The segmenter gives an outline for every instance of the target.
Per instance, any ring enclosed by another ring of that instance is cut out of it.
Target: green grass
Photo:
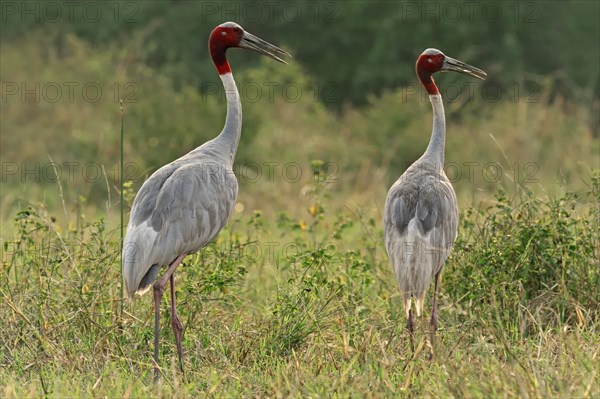
[[[380,217],[371,211],[328,211],[332,202],[324,184],[314,180],[303,205],[308,217],[301,221],[284,214],[268,220],[259,211],[249,216],[236,215],[216,242],[194,256],[188,257],[176,273],[178,310],[185,327],[184,348],[185,377],[179,370],[165,298],[162,315],[161,378],[157,387],[152,382],[153,313],[150,294],[127,303],[120,314],[121,304],[118,230],[109,230],[104,220],[81,224],[80,228],[61,232],[43,210],[29,209],[16,214],[14,237],[4,243],[0,280],[2,352],[0,378],[3,397],[131,397],[150,396],[237,397],[534,397],[597,397],[600,348],[600,296],[598,198],[600,178],[596,173],[589,190],[557,199],[540,199],[525,191],[509,199],[500,191],[492,207],[484,209],[469,208],[462,213],[459,240],[444,272],[440,301],[440,328],[431,362],[426,319],[419,321],[416,355],[411,356],[404,328],[404,314],[393,274],[382,245]]]

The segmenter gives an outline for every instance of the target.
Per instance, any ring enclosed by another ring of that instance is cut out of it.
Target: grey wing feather
[[[456,206],[452,199],[456,197],[449,183],[439,182],[431,184],[410,184],[393,187],[390,193],[390,197],[391,213],[389,222],[395,227],[402,236],[405,233],[409,223],[413,218],[417,217],[418,227],[421,234],[428,234],[433,228],[441,226],[445,214],[454,215]],[[450,222],[449,228],[454,229],[457,227]]]
[[[441,220],[438,216],[440,207],[440,203],[428,203],[424,201],[422,202],[418,201],[417,204],[417,209],[416,213],[421,223],[421,234],[425,234],[432,230],[435,227],[439,227]]]
[[[232,173],[224,168],[207,173],[203,166],[198,164],[179,169],[166,183],[157,200],[157,205],[150,219],[150,224],[156,231],[165,231],[168,238],[182,240],[183,249],[195,252],[211,240],[223,228],[230,216],[237,196],[237,181]]]
[[[178,168],[177,160],[162,167],[152,174],[151,177],[146,180],[138,192],[134,200],[129,225],[138,225],[150,218],[155,209],[156,200],[161,191],[161,190],[167,179],[171,177]]]
[[[399,232],[401,234],[405,233],[407,227],[410,220],[414,214],[414,211],[411,212],[412,208],[410,197],[405,197],[399,196],[392,200],[392,210],[391,208],[392,215],[391,220],[394,226]]]
[[[161,266],[169,263],[178,256],[195,252],[211,241],[227,222],[233,210],[238,190],[237,180],[229,168],[213,163],[187,163],[177,161],[160,169],[146,181],[136,196],[124,244],[123,257],[123,274],[130,294],[148,287],[153,281]]]

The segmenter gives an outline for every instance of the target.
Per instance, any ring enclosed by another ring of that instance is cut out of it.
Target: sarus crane
[[[124,242],[122,271],[128,295],[141,294],[153,288],[155,312],[154,365],[154,382],[159,378],[159,349],[160,303],[166,284],[170,281],[171,307],[171,323],[175,338],[180,367],[183,372],[182,349],[181,343],[183,328],[176,311],[174,271],[187,255],[197,252],[209,243],[226,224],[232,213],[238,193],[238,183],[232,169],[235,156],[241,134],[242,112],[239,94],[226,55],[227,48],[249,49],[285,63],[279,56],[290,56],[287,52],[243,30],[241,26],[233,22],[226,22],[219,25],[211,32],[208,47],[213,62],[222,81],[226,95],[227,107],[225,126],[219,135],[176,160],[160,168],[145,181],[134,199]],[[164,265],[168,268],[161,278],[156,279]]]
[[[444,264],[451,251],[457,235],[458,217],[457,199],[451,183],[444,172],[444,157],[446,130],[443,101],[431,75],[437,72],[454,71],[470,75],[483,80],[487,76],[484,71],[447,56],[438,50],[430,48],[424,51],[419,57],[416,63],[416,72],[429,97],[433,110],[433,129],[427,149],[422,156],[409,167],[391,187],[387,196],[384,209],[384,233],[386,250],[391,261],[402,297],[407,319],[406,327],[409,333],[411,349],[414,353],[413,333],[414,329],[413,313],[411,305],[414,298],[417,316],[421,316],[425,295],[434,278],[434,293],[430,323],[432,340],[437,329],[437,302],[439,278]]]

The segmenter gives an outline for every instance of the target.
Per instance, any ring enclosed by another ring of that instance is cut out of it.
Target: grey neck
[[[232,166],[241,136],[242,114],[241,102],[235,81],[231,73],[226,73],[221,75],[220,75],[226,95],[227,103],[227,112],[225,125],[222,131],[215,140],[223,149],[227,158],[230,159]]]
[[[429,95],[433,110],[433,126],[431,138],[428,146],[423,156],[428,158],[432,161],[438,163],[440,167],[443,167],[444,159],[446,131],[444,107],[441,94]]]

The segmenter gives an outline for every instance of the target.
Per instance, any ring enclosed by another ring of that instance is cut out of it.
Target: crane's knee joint
[[[162,296],[162,295],[164,291],[164,287],[159,284],[159,282],[155,282],[153,285],[153,291],[156,297],[157,294],[159,297]]]

